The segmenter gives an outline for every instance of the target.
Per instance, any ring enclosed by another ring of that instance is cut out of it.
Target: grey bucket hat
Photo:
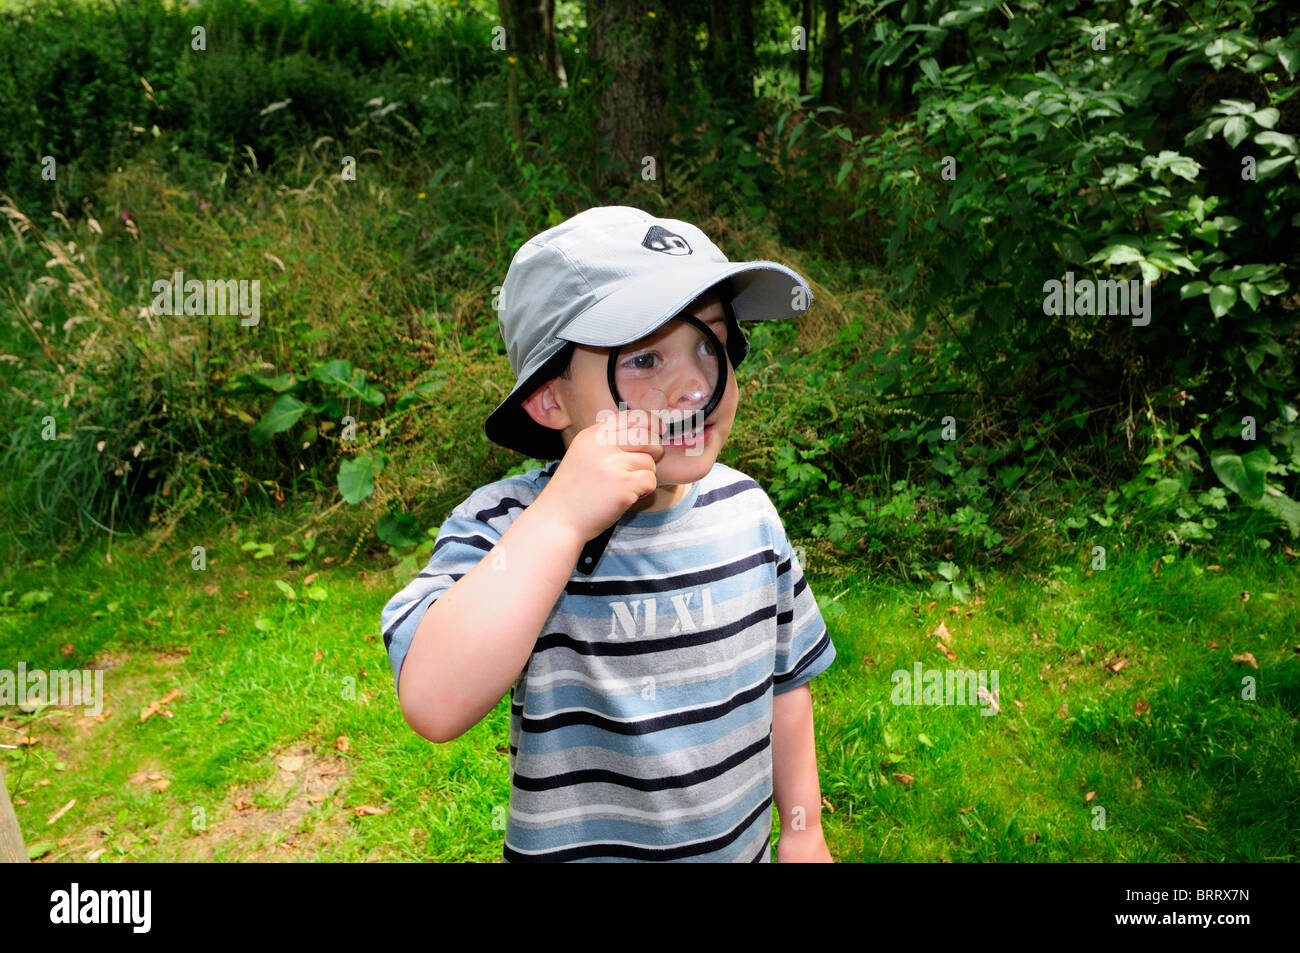
[[[728,352],[731,364],[738,367],[750,348],[737,322],[796,318],[810,306],[813,297],[806,281],[791,269],[770,261],[732,262],[697,227],[680,220],[660,218],[630,206],[592,207],[526,241],[514,255],[500,292],[499,327],[518,383],[509,395],[486,419],[485,433],[494,443],[542,460],[560,459],[566,451],[559,431],[537,424],[521,405],[541,386],[564,371],[575,344],[609,348],[640,340],[682,312],[699,296],[717,286],[729,324]]]

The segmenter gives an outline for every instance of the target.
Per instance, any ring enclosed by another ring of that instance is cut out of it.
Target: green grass
[[[840,657],[813,685],[822,791],[832,807],[822,817],[832,854],[839,861],[1031,860],[1158,861],[1296,860],[1300,809],[1300,681],[1293,563],[1252,555],[1209,573],[1188,559],[1161,565],[1154,552],[1114,558],[1104,573],[1057,567],[1044,576],[987,573],[984,593],[955,611],[919,590],[863,581],[852,565],[810,556],[810,579],[823,604]],[[407,579],[384,569],[392,560],[365,551],[346,566],[347,539],[324,531],[307,559],[290,561],[314,519],[288,510],[232,530],[213,517],[187,525],[152,555],[142,540],[89,551],[73,564],[29,566],[8,577],[9,603],[36,589],[54,593],[48,602],[0,614],[0,657],[8,667],[79,668],[106,663],[104,719],[84,719],[79,709],[5,710],[0,744],[29,735],[36,743],[3,752],[8,784],[27,842],[48,847],[41,859],[165,861],[197,859],[498,860],[508,791],[506,702],[454,743],[433,746],[413,733],[402,720],[378,629],[379,609]],[[895,707],[889,673],[919,661],[927,668],[998,669],[1001,713],[983,717],[978,707]],[[142,708],[175,690],[171,713],[139,721]],[[250,540],[277,542],[275,555],[258,560],[240,546]],[[946,660],[933,633],[942,619],[958,661]],[[191,545],[208,546],[206,571],[190,568]],[[1241,700],[1243,675],[1257,679],[1257,700]],[[1094,807],[1105,808],[1106,829],[1094,829]],[[1128,661],[1117,673],[1102,667],[1119,656]],[[1260,668],[1230,660],[1251,652]],[[295,589],[292,601],[274,583],[278,578]],[[359,806],[387,812],[357,816]]]

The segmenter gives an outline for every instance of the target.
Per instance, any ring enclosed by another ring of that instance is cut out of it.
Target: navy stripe
[[[614,784],[640,791],[659,791],[687,787],[716,778],[767,750],[770,746],[770,733],[715,764],[682,774],[651,778],[642,778],[605,769],[587,769],[540,777],[525,775],[516,771],[514,784],[523,790],[542,791],[580,784],[605,783]]]
[[[675,574],[627,580],[572,580],[565,585],[565,592],[570,595],[581,596],[610,596],[669,591],[698,586],[727,578],[775,561],[777,555],[769,548],[729,563],[701,570],[689,571]]]
[[[790,672],[774,676],[774,683],[784,683],[794,679],[816,661],[830,645],[829,633],[825,630],[821,637],[812,649],[805,655],[803,660]]]
[[[533,655],[550,649],[565,648],[583,656],[632,656],[688,648],[725,640],[772,616],[776,607],[770,604],[762,607],[733,622],[711,628],[651,639],[591,641],[575,638],[565,633],[549,633],[536,641]]]
[[[682,726],[713,721],[763,696],[773,684],[773,678],[769,676],[753,687],[741,692],[718,704],[630,722],[618,721],[589,711],[565,711],[547,717],[533,718],[525,714],[521,720],[521,729],[531,734],[557,730],[571,725],[588,725],[610,733],[622,735],[643,735]]]

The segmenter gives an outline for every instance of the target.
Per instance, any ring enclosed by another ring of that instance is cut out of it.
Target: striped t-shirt
[[[829,667],[836,654],[824,621],[772,502],[755,481],[726,465],[716,464],[678,503],[665,510],[624,514],[592,576],[572,573],[511,692],[509,761],[511,786],[504,847],[505,861],[650,861],[769,862],[773,797],[771,741],[774,694],[795,689]],[[540,494],[559,462],[483,486],[453,510],[441,527],[430,562],[382,611],[381,626],[395,681],[424,610],[491,551],[516,516]]]

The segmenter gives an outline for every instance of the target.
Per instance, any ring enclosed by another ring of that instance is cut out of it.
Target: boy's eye
[[[623,362],[623,366],[633,370],[650,370],[655,367],[655,363],[658,359],[658,355],[654,352],[641,352]]]

